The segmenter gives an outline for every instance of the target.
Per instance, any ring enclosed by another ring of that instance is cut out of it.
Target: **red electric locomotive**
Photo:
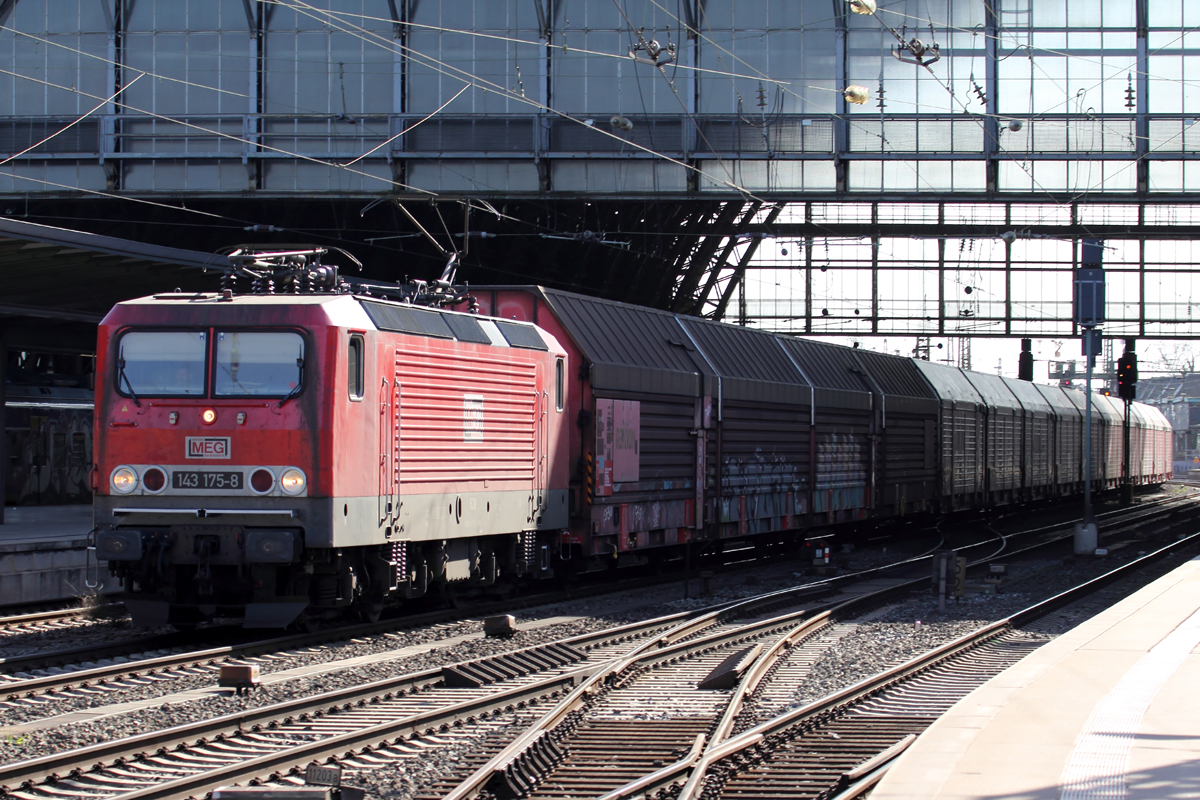
[[[389,602],[423,594],[436,585],[492,586],[521,576],[550,574],[550,548],[567,524],[565,353],[553,336],[528,323],[488,318],[356,294],[316,259],[320,251],[248,254],[238,251],[227,284],[239,273],[253,278],[261,291],[272,280],[287,294],[164,294],[118,304],[99,328],[95,420],[95,545],[98,556],[120,580],[135,624],[187,626],[217,616],[243,616],[246,627],[280,627],[354,610],[371,619]]]

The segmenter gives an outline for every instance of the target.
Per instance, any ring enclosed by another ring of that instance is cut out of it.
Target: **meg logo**
[[[229,459],[231,456],[230,437],[186,437],[186,457],[190,459]]]

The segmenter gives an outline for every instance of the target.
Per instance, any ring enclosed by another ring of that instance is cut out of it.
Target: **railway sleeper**
[[[479,688],[488,684],[561,667],[586,660],[586,655],[568,645],[556,643],[534,649],[499,655],[478,661],[444,667],[442,671],[443,680],[447,686],[458,688]]]

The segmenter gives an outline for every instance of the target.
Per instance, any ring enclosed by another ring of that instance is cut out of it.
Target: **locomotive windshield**
[[[216,333],[216,356],[215,395],[220,396],[290,396],[297,390],[303,379],[304,349],[303,337],[293,332],[227,332]]]
[[[137,396],[203,396],[205,392],[205,372],[207,333],[198,331],[130,331],[121,336],[117,370],[117,387],[119,391]]]

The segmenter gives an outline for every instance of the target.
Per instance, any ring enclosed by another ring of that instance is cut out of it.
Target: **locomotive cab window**
[[[288,396],[297,393],[303,382],[304,360],[304,340],[298,333],[285,331],[225,331],[216,333],[214,390],[217,396]]]
[[[121,395],[145,397],[203,396],[205,392],[207,334],[202,331],[130,331],[123,334],[119,341],[115,380],[115,387]]]
[[[364,365],[364,341],[362,335],[351,335],[349,341],[347,362],[348,368],[348,392],[351,400],[361,400],[364,395],[365,384]]]
[[[556,410],[561,412],[564,407],[564,359],[560,357],[556,359],[555,384],[555,400]]]

